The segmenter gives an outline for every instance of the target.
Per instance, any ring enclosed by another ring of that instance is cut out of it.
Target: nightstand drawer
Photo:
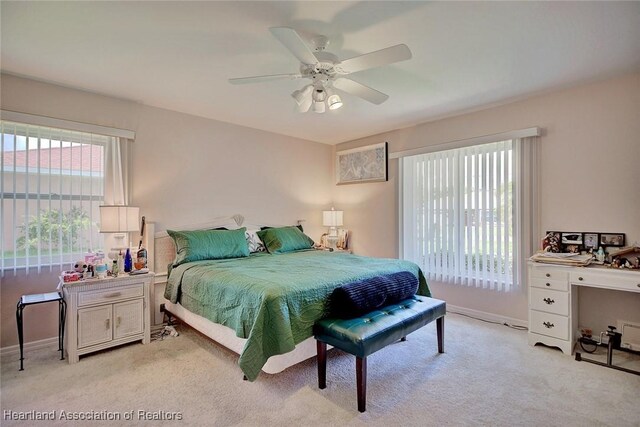
[[[530,288],[530,299],[529,304],[531,309],[560,315],[569,316],[569,293],[567,292],[535,288]]]
[[[534,310],[530,310],[530,318],[529,327],[531,332],[552,337],[563,340],[569,340],[569,324],[568,317],[538,311]]]
[[[138,297],[142,297],[144,294],[144,287],[143,282],[131,285],[123,286],[114,288],[96,291],[84,292],[78,294],[78,306],[83,306],[93,304],[102,303],[124,299]]]
[[[530,286],[536,288],[549,289],[559,291],[565,291],[565,292],[569,290],[568,285],[568,280],[556,280],[552,279],[535,277],[530,277]]]

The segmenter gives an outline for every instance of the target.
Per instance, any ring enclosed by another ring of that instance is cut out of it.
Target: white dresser
[[[77,363],[81,355],[126,343],[141,340],[144,345],[150,343],[150,290],[154,277],[153,273],[138,275],[122,275],[116,278],[92,279],[64,284],[64,295],[67,305],[66,328],[65,337],[69,363]]]
[[[528,341],[531,346],[539,343],[560,348],[566,354],[571,355],[575,343],[578,336],[578,286],[585,286],[633,292],[640,292],[640,272],[600,267],[568,267],[529,262],[529,326]]]

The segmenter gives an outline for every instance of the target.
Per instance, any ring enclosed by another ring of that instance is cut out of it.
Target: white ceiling
[[[333,144],[536,93],[640,69],[640,2],[300,2],[1,2],[1,61],[2,71],[141,102],[151,105],[315,141]],[[323,114],[295,112],[291,92],[307,83],[288,80],[232,87],[227,78],[297,72],[300,63],[267,31],[272,26],[291,26],[307,39],[319,33],[330,37],[328,50],[343,59],[404,42],[414,52],[412,60],[354,74],[350,77],[390,95],[389,101],[377,106],[348,95],[343,96],[344,108]]]

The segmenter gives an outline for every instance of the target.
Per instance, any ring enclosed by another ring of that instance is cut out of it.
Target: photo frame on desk
[[[588,232],[590,233],[583,233],[583,238],[582,238],[584,249],[588,251],[590,249],[592,249],[597,250],[600,245],[600,238],[599,233],[594,233]]]
[[[617,247],[625,247],[625,233],[600,233],[600,246]]]

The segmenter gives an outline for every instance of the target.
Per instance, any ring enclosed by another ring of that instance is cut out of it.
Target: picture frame
[[[625,233],[600,233],[600,237],[599,242],[601,246],[614,247],[623,247],[625,244]]]
[[[581,246],[583,243],[583,233],[581,232],[562,232],[561,235],[561,244],[564,245],[576,245]]]
[[[385,142],[336,152],[336,185],[373,182],[384,182],[388,180],[388,143]]]
[[[597,249],[600,245],[600,237],[599,233],[586,232],[584,233],[583,234],[583,246],[587,251],[590,249]]]

